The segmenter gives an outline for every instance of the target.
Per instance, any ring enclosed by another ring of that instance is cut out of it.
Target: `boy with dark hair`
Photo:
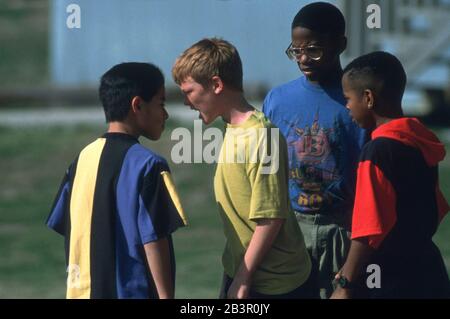
[[[264,116],[245,100],[243,93],[242,64],[237,49],[228,42],[217,38],[200,40],[186,50],[176,61],[172,71],[173,77],[185,96],[185,104],[198,111],[204,123],[209,124],[220,115],[227,125],[214,180],[214,187],[218,208],[223,221],[226,244],[222,260],[225,274],[221,294],[222,298],[227,297],[233,299],[256,298],[313,298],[315,289],[311,286],[310,275],[311,263],[303,241],[303,237],[290,207],[287,192],[287,174],[286,143],[281,137],[277,141],[278,132]],[[254,158],[255,153],[264,155]],[[268,133],[259,135],[261,131]]]
[[[169,172],[167,161],[152,151],[141,146],[138,139],[141,135],[152,140],[159,139],[168,116],[164,106],[165,96],[163,75],[159,69],[152,64],[132,62],[116,65],[102,76],[99,92],[108,125],[108,132],[83,149],[67,171],[57,195],[47,222],[48,226],[65,237],[65,245],[67,269],[67,298],[174,298],[175,262],[171,235],[177,228],[187,223]]]
[[[448,204],[440,191],[438,181],[438,163],[445,158],[445,148],[435,135],[416,119],[403,117],[401,102],[406,83],[406,74],[399,60],[394,56],[385,52],[375,52],[357,58],[345,68],[342,82],[347,104],[353,118],[361,127],[372,130],[372,140],[365,145],[361,154],[358,169],[356,192],[352,224],[352,241],[350,251],[346,262],[336,277],[339,288],[333,293],[333,298],[361,297],[358,293],[365,291],[364,297],[375,298],[450,298],[450,283],[442,256],[432,239],[440,222],[449,210]],[[363,288],[366,283],[363,274],[369,264],[376,264],[381,278],[380,285],[371,289]]]
[[[289,186],[290,200],[300,226],[304,235],[307,248],[311,256],[322,298],[328,298],[333,290],[332,281],[335,274],[343,264],[350,242],[348,234],[353,202],[357,159],[361,148],[366,139],[365,132],[357,127],[351,120],[346,109],[341,84],[342,69],[339,56],[346,49],[345,21],[341,12],[331,4],[323,2],[316,2],[307,5],[300,10],[293,20],[291,28],[292,42],[286,51],[289,58],[297,63],[304,76],[271,90],[264,101],[263,112],[281,131],[288,143],[289,161]]]

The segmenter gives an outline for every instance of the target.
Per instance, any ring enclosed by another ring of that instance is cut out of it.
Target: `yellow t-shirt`
[[[222,259],[225,273],[233,278],[242,261],[256,227],[256,220],[263,218],[281,218],[286,219],[274,243],[253,276],[252,289],[262,294],[275,295],[287,293],[303,284],[308,278],[311,268],[311,262],[305,246],[302,234],[290,205],[288,187],[288,176],[287,145],[282,135],[260,111],[255,111],[245,122],[239,125],[232,125],[228,124],[221,150],[214,180],[215,195],[219,211],[224,223],[224,231],[226,238],[226,244]]]

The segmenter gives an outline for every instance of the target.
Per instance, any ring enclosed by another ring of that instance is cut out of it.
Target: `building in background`
[[[347,61],[351,58],[371,51],[382,50],[394,53],[403,62],[408,78],[408,88],[404,98],[404,104],[409,112],[420,115],[431,113],[436,120],[450,121],[450,0],[360,0],[356,1],[348,0],[338,0],[338,6],[342,9],[347,21],[347,35],[349,39],[349,44],[343,59]],[[368,29],[367,24],[367,9],[370,4],[377,4],[381,10],[381,29]]]
[[[83,87],[96,86],[101,75],[114,64],[127,61],[143,61],[152,62],[160,66],[166,76],[168,89],[175,87],[170,75],[171,66],[178,55],[187,47],[204,37],[218,36],[230,41],[239,49],[244,66],[244,81],[247,92],[263,92],[272,87],[298,77],[299,71],[292,61],[288,60],[284,53],[290,42],[290,24],[297,11],[304,5],[314,1],[280,0],[134,0],[129,1],[115,0],[51,0],[50,56],[51,80],[58,87]],[[340,7],[347,20],[348,48],[343,57],[344,65],[353,57],[375,50],[385,50],[396,54],[404,64],[408,75],[408,91],[405,97],[405,105],[412,113],[421,114],[436,109],[441,115],[450,111],[448,94],[450,83],[450,0],[336,0],[331,2]],[[367,7],[371,4],[378,4],[381,10],[381,29],[370,29],[366,24],[369,14]],[[66,22],[68,15],[67,8],[71,3],[80,6],[81,28],[68,28]]]
[[[152,62],[160,66],[166,76],[168,88],[175,85],[170,76],[171,68],[177,56],[184,50],[195,42],[203,38],[217,36],[232,42],[239,50],[244,66],[244,80],[247,86],[260,85],[270,87],[297,77],[299,73],[297,68],[286,56],[284,52],[290,42],[290,24],[296,13],[307,1],[289,0],[276,1],[270,0],[133,0],[129,1],[117,0],[53,0],[51,7],[51,56],[50,63],[52,81],[59,86],[74,86],[96,85],[101,74],[114,64],[126,61],[143,61]],[[67,16],[66,9],[70,3],[77,3],[81,10],[81,28],[69,29],[66,25]]]

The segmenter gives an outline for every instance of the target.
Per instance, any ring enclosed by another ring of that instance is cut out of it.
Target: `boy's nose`
[[[309,61],[309,57],[305,54],[304,53],[303,51],[300,55],[300,58],[297,60],[302,64],[303,64]]]

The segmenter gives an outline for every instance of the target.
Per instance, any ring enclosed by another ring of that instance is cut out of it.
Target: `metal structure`
[[[340,0],[338,4],[346,17],[347,27],[348,47],[344,55],[344,60],[348,61],[356,56],[376,50],[385,50],[393,53],[402,61],[408,76],[408,88],[410,92],[423,92],[431,106],[430,112],[435,112],[441,116],[447,116],[450,122],[450,1],[446,0]],[[370,4],[376,4],[380,7],[381,28],[370,29],[367,25],[367,20],[371,13],[366,10]]]

